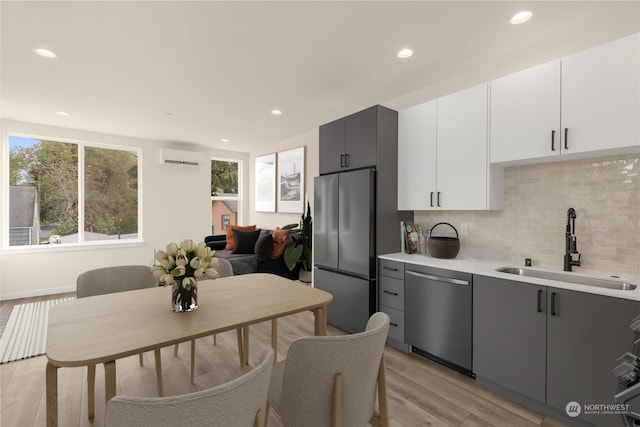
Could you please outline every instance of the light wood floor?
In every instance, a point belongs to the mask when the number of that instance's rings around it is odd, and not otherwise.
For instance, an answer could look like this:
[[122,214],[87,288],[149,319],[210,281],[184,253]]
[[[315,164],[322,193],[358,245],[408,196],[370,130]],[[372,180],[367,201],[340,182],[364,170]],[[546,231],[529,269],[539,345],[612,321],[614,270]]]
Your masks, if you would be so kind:
[[[406,354],[388,346],[385,351],[391,427],[438,426],[482,427],[494,426],[517,427],[539,426],[558,427],[563,425],[490,392],[475,384],[474,380],[419,356]],[[197,340],[196,385],[189,384],[189,344],[181,344],[178,356],[174,357],[172,348],[162,349],[163,374],[165,395],[175,395],[203,389],[223,383],[245,373],[239,368],[235,331],[219,334],[216,347],[211,337]],[[45,376],[46,356],[0,365],[0,426],[5,427],[45,426]],[[59,426],[104,426],[104,371],[98,366],[96,382],[96,419],[91,423],[87,418],[86,368],[59,368]],[[136,356],[117,361],[117,394],[156,396],[153,353],[147,352],[143,368],[139,366]],[[311,313],[302,313],[279,320],[278,360],[283,359],[292,340],[299,336],[313,335],[313,317]],[[250,327],[250,363],[256,364],[263,348],[270,345],[270,322]],[[272,413],[268,426],[277,427],[282,425],[276,415]],[[339,335],[343,332],[330,326],[329,335]],[[3,314],[12,303],[0,303]],[[0,329],[4,327],[4,314],[0,319]]]

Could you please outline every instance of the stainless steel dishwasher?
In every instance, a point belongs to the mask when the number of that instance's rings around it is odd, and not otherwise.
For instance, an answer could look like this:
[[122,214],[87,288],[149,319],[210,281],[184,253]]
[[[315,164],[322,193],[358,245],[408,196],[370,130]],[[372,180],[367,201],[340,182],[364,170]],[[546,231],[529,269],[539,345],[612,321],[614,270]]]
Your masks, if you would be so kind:
[[441,363],[472,377],[472,274],[422,266],[406,264],[405,269],[405,341],[412,346],[412,351]]

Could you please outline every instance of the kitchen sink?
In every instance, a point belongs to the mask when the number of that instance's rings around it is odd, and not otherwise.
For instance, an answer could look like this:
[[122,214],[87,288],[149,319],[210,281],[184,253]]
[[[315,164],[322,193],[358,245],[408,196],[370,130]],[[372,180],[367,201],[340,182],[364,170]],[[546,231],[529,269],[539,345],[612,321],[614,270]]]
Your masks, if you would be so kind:
[[570,273],[543,271],[531,269],[505,266],[496,269],[496,271],[515,275],[545,279],[597,287],[619,290],[635,290],[638,285],[620,280],[612,280],[575,275]]

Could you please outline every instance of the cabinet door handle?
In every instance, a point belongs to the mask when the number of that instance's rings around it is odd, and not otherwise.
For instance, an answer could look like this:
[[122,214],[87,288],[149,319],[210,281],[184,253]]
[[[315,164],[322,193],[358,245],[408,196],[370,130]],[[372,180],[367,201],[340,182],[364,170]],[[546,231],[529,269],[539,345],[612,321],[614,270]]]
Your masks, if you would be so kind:
[[396,327],[399,326],[397,323],[390,322],[390,326]]
[[437,194],[437,207],[438,207],[442,206],[440,204],[440,191],[438,191]]
[[554,151],[555,151],[555,130],[552,130],[551,133],[551,150]]
[[394,268],[385,266],[383,266],[383,269],[397,272],[398,270],[398,268]]
[[433,199],[434,193],[435,192],[430,192],[430,206],[433,207],[434,207]]
[[383,290],[383,293],[395,296],[398,296],[399,294],[395,292],[391,292],[386,290]]
[[543,290],[538,290],[537,293],[537,311],[538,313],[542,312],[542,306],[541,303]]
[[344,154],[340,155],[340,167],[345,167],[344,162]]
[[345,154],[344,157],[345,155],[345,167],[349,167],[349,154]]
[[568,149],[568,128],[565,128],[564,131],[564,148],[567,149]]
[[556,293],[554,292],[552,292],[551,297],[551,301],[550,314],[551,316],[555,316],[556,315],[555,310],[555,301]]

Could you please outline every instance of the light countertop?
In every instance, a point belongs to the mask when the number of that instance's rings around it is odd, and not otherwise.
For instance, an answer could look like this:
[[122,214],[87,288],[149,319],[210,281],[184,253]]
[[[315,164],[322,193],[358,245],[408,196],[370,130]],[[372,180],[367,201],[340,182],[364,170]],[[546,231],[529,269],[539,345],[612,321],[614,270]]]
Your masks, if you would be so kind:
[[428,255],[420,254],[392,253],[378,256],[382,259],[396,261],[411,264],[433,267],[504,279],[518,282],[522,282],[601,295],[640,301],[640,277],[623,276],[614,279],[611,275],[588,272],[584,273],[579,271],[569,272],[562,272],[571,275],[611,280],[631,283],[639,286],[633,290],[621,290],[590,286],[520,275],[500,272],[496,271],[497,268],[507,266],[543,271],[561,272],[562,271],[530,267],[508,263],[465,258],[443,259],[435,258]]

